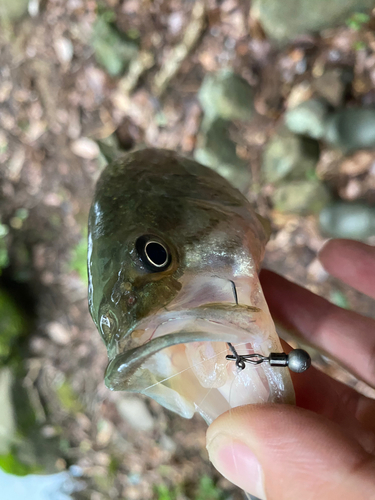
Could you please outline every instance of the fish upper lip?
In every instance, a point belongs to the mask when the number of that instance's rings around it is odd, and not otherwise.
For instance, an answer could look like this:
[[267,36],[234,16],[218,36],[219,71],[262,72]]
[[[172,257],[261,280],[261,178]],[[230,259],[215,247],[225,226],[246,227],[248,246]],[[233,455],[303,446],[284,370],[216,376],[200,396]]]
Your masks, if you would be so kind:
[[[149,327],[155,322],[155,332],[164,322],[188,318],[199,317],[197,315],[205,313],[205,317],[201,319],[208,319],[209,311],[214,311],[213,317],[216,311],[216,315],[221,316],[225,313],[230,313],[231,315],[239,311],[241,314],[258,313],[262,311],[262,310],[254,306],[244,304],[230,303],[210,302],[193,308],[175,309],[169,310],[166,308],[160,313],[151,316],[151,318],[144,319],[138,322],[130,329],[126,332],[126,337],[131,336],[135,331],[144,330]],[[144,344],[136,347],[141,347],[154,337],[154,332],[150,339],[145,341]],[[233,322],[228,321],[228,325]],[[222,317],[218,318],[222,321]]]
[[[232,317],[235,314],[246,315],[246,320],[248,319],[248,315],[252,313],[260,313],[262,310],[254,306],[244,304],[232,303],[211,302],[191,308],[173,310],[164,309],[163,311],[148,318],[138,322],[130,329],[126,333],[123,339],[130,338],[135,331],[144,331],[151,326],[154,327],[154,331],[149,339],[145,339],[143,343],[134,347],[130,345],[130,349],[141,348],[154,338],[155,333],[162,325],[173,321],[191,318],[196,319],[202,315],[201,319],[208,320],[210,315],[209,313],[213,310],[212,318],[213,322],[216,319],[219,324],[224,323],[226,318],[222,316],[229,313]],[[118,346],[119,341],[113,337],[113,341],[107,348],[108,352],[115,353]],[[112,361],[118,356],[122,354],[120,352],[108,357]],[[227,321],[228,326],[234,325],[238,328],[235,321]],[[248,321],[250,324],[252,321]]]
[[[246,305],[209,303],[190,310],[174,311],[157,315],[146,322],[140,322],[130,333],[140,329],[144,330],[153,321],[158,320],[157,329],[163,324],[163,318],[165,323],[183,318],[187,320],[186,328],[155,337],[138,346],[132,348],[118,354],[111,359],[107,367],[105,375],[105,382],[107,387],[113,390],[125,390],[128,380],[143,363],[152,355],[167,347],[184,343],[204,341],[215,342],[228,342],[235,343],[242,340],[251,343],[251,333],[248,327],[256,321],[249,319],[249,312],[254,313],[262,312],[258,308]],[[233,311],[239,313],[240,320],[248,320],[243,324],[239,321],[230,321],[233,317]],[[210,320],[207,317],[207,311],[215,311]],[[209,325],[219,331],[211,332],[204,331],[210,329]],[[202,317],[196,316],[197,312],[205,312]],[[199,325],[201,321],[206,321],[205,326]],[[189,326],[189,317],[192,321]]]

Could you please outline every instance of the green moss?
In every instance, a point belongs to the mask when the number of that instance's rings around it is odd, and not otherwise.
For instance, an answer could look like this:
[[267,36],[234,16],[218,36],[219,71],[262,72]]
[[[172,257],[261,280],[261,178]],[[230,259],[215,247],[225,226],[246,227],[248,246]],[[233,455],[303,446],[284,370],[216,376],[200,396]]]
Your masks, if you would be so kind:
[[61,438],[59,441],[59,450],[64,454],[69,454],[71,447],[69,440],[65,438]]
[[8,252],[6,247],[2,246],[1,241],[0,242],[0,276],[1,274],[2,269],[3,269],[9,265],[9,259]]
[[168,477],[171,473],[173,468],[172,466],[163,464],[158,467],[158,472],[161,476],[166,477]]
[[1,331],[0,340],[0,364],[6,361],[10,355],[17,340],[26,330],[26,321],[21,311],[10,295],[4,290],[0,288],[0,333]]
[[367,14],[359,12],[356,12],[351,15],[346,21],[346,25],[350,28],[355,31],[359,31],[362,27],[365,24],[369,22],[370,18],[371,17]]
[[23,385],[24,375],[23,370],[24,368],[20,366],[17,372],[20,372],[16,378],[12,387],[12,398],[15,411],[17,430],[18,435],[22,438],[31,434],[34,433],[37,427],[37,419],[29,398],[28,392]]
[[274,204],[274,208],[280,212],[285,213],[294,213],[300,215],[304,215],[318,213],[330,202],[330,193],[325,185],[318,180],[304,180],[302,181],[294,181],[278,186],[272,195],[272,200]]
[[[194,500],[224,500],[224,495],[221,489],[217,487],[212,478],[206,475],[201,477],[193,495],[190,497]],[[165,484],[158,484],[160,485],[155,485],[154,490],[155,494],[154,498],[157,500],[175,500],[180,497],[184,489],[182,483],[172,487],[169,487]]]
[[223,498],[222,492],[217,486],[214,482],[212,478],[206,475],[203,475],[200,480],[197,493],[194,500],[219,500]]
[[362,41],[358,41],[353,44],[353,50],[358,51],[365,50],[367,47],[366,43]]
[[154,489],[155,491],[155,499],[160,500],[176,500],[177,496],[177,494],[176,489],[169,489],[166,485],[162,484],[158,485],[156,485]]
[[28,0],[2,0],[0,3],[0,17],[1,21],[8,20],[14,21],[24,16],[27,12],[28,4]]
[[114,479],[113,476],[103,475],[98,475],[100,474],[93,476],[93,480],[97,487],[99,491],[104,491],[102,492],[109,491],[113,486]]
[[8,226],[4,225],[5,224],[0,224],[0,238],[3,238],[8,234],[9,230]]
[[[56,229],[59,229],[62,225],[62,217],[60,213],[52,213],[49,218],[49,221],[52,227]],[[55,237],[55,235],[53,232],[53,237]]]
[[76,394],[69,383],[70,382],[64,381],[56,390],[56,394],[59,400],[62,407],[66,410],[71,413],[76,414],[83,411],[83,407]]
[[110,462],[108,468],[108,472],[111,476],[115,476],[117,473],[121,465],[121,462],[117,457],[111,456]]
[[87,273],[87,238],[86,233],[81,239],[74,249],[72,250],[72,254],[71,259],[69,265],[70,270],[76,271],[82,280],[82,281],[86,283],[88,282]]
[[138,49],[138,44],[133,40],[136,34],[134,30],[131,31],[130,36],[120,33],[116,28],[114,23],[115,19],[115,14],[111,11],[103,11],[98,14],[96,22],[94,23],[91,42],[96,60],[107,72],[111,76],[118,76],[126,70],[132,58],[136,56]]
[[0,223],[0,276],[3,269],[9,265],[9,259],[7,246],[6,241],[6,237],[8,234],[9,230],[8,226],[5,225]]
[[306,180],[311,181],[317,181],[318,179],[315,169],[310,169],[308,170],[307,170],[305,175],[306,179]]
[[0,135],[0,154],[4,154],[8,149],[8,143],[5,135]]
[[0,455],[0,468],[6,472],[15,475],[20,476],[24,476],[28,474],[37,472],[40,470],[26,465],[20,462],[11,452],[6,455]]
[[21,131],[26,132],[29,130],[30,124],[28,120],[26,119],[20,119],[17,124]]
[[21,208],[17,209],[14,215],[16,217],[23,221],[27,219],[29,215],[29,213],[28,209],[24,208]]

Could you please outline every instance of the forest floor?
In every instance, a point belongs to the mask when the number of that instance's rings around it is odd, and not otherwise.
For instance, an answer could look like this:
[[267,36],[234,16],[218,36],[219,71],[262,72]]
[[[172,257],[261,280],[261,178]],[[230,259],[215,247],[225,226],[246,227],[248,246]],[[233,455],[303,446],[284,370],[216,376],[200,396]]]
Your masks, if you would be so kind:
[[[95,0],[57,0],[40,3],[40,13],[33,17],[27,15],[11,23],[4,21],[0,33],[0,164],[0,212],[2,228],[0,254],[4,266],[0,281],[28,317],[30,326],[19,354],[20,408],[30,408],[33,431],[26,422],[23,433],[26,445],[18,451],[27,463],[35,459],[46,471],[64,470],[72,466],[84,487],[76,496],[93,500],[112,499],[137,500],[240,499],[243,495],[211,467],[205,448],[205,423],[198,417],[185,421],[144,397],[108,392],[102,379],[107,362],[107,353],[90,317],[87,304],[86,252],[87,218],[95,183],[105,163],[96,143],[114,133],[124,151],[141,144],[172,149],[191,156],[195,146],[203,114],[196,96],[205,74],[230,66],[256,89],[254,104],[258,117],[249,124],[235,124],[232,131],[243,158],[250,162],[255,187],[250,197],[273,222],[273,232],[264,265],[340,305],[375,317],[372,301],[327,276],[315,256],[326,239],[320,233],[315,216],[286,215],[272,210],[268,197],[270,187],[260,182],[261,152],[285,110],[287,100],[305,89],[327,67],[349,67],[353,72],[353,83],[345,102],[374,104],[375,94],[370,72],[374,63],[375,36],[370,27],[342,27],[279,49],[273,48],[258,26],[249,26],[246,4],[236,0],[212,1],[204,16],[187,1],[108,0],[101,8],[104,16],[114,12],[117,29],[140,41],[141,49],[131,71],[113,76],[95,59],[92,34],[98,15]],[[371,168],[347,172],[337,169],[329,180],[331,189],[342,198],[374,200],[375,190],[367,188]],[[187,27],[193,31],[194,44],[188,47],[186,58],[168,73],[175,45],[180,44]],[[129,407],[135,417],[128,417]]]

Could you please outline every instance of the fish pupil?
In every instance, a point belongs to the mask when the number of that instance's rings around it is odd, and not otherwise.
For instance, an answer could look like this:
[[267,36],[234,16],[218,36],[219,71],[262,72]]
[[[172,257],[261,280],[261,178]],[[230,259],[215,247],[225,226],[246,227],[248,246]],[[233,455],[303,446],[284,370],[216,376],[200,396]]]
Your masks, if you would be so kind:
[[146,255],[151,263],[158,267],[161,267],[167,264],[168,258],[168,254],[164,246],[159,243],[155,242],[148,242],[145,248]]
[[152,236],[143,236],[137,239],[136,246],[137,250],[140,257],[145,266],[150,270],[154,272],[166,270],[170,263],[170,256],[169,252],[167,248],[164,244],[160,242],[155,240]]

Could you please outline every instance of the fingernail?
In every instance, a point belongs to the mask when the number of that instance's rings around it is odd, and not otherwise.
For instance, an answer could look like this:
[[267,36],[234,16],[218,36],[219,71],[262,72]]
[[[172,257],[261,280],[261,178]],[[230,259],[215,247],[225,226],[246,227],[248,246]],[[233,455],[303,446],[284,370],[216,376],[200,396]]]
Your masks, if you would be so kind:
[[223,434],[219,434],[208,443],[207,448],[210,460],[217,470],[230,481],[249,493],[263,500],[266,498],[263,483],[263,475],[261,467],[254,453],[243,443],[234,440],[229,436]]

